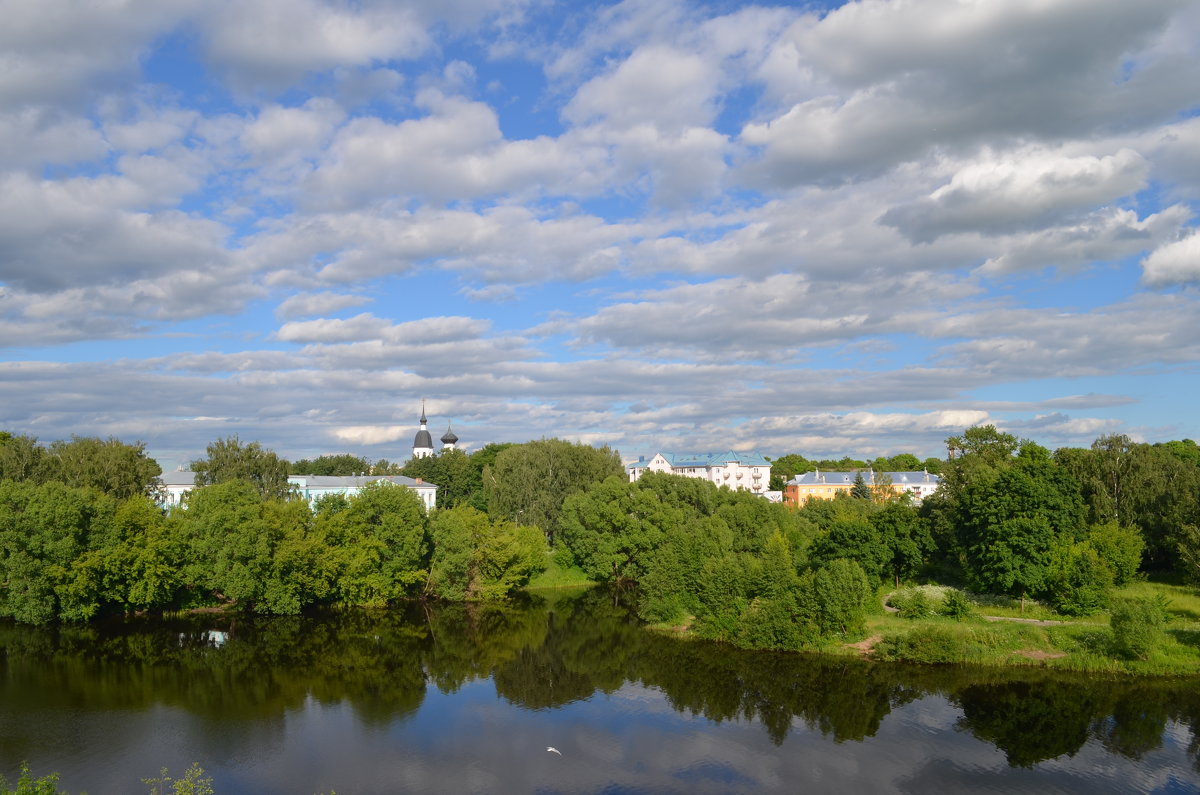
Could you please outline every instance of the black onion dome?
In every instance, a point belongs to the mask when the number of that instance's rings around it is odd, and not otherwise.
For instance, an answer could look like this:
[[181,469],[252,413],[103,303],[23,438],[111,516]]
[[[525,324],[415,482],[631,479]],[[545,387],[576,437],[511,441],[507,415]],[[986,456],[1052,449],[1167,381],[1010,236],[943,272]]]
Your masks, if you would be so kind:
[[441,437],[440,441],[444,444],[456,444],[459,438],[453,433],[449,424],[446,433]]

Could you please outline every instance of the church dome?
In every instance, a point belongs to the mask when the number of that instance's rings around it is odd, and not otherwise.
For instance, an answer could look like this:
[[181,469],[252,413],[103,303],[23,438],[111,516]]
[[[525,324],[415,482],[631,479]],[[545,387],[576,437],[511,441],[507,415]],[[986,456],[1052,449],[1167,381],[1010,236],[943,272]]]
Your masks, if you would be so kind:
[[413,445],[414,449],[421,448],[433,448],[431,433],[427,430],[423,428],[416,433]]
[[441,437],[440,441],[445,445],[452,445],[458,442],[458,437],[452,432],[449,423],[446,433]]

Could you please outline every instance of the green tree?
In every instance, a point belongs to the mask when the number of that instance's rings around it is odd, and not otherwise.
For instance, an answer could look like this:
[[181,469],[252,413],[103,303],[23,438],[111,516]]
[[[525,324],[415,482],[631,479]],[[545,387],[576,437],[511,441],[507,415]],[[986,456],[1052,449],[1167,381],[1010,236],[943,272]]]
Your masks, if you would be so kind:
[[1193,583],[1200,584],[1200,526],[1192,525],[1182,525],[1178,530],[1176,535],[1179,558],[1179,566],[1184,575]]
[[303,459],[289,464],[288,469],[289,474],[323,476],[348,476],[373,474],[372,466],[365,458],[348,454],[337,454],[335,455],[323,455],[311,460]]
[[544,439],[510,447],[498,453],[493,464],[484,471],[484,488],[487,495],[489,515],[494,519],[505,519],[520,524],[540,527],[552,542],[559,528],[559,519],[565,499],[611,476],[624,477],[624,470],[618,454],[606,446],[598,448],[557,439]]
[[924,563],[926,557],[933,549],[934,545],[928,522],[911,506],[902,502],[889,502],[878,511],[870,515],[869,521],[887,555],[883,568],[892,575],[895,586],[899,588],[900,580],[914,577]]
[[28,481],[39,483],[46,481],[46,454],[42,447],[38,445],[35,437],[16,435],[0,430],[0,481]]
[[48,453],[48,479],[58,480],[72,487],[92,488],[118,499],[124,499],[140,494],[158,497],[156,485],[161,469],[157,462],[146,455],[143,443],[125,444],[114,438],[103,440],[98,438],[73,436],[70,442],[58,441],[51,444]]
[[1088,541],[1075,543],[1060,539],[1051,552],[1047,587],[1052,603],[1057,611],[1066,615],[1079,616],[1091,615],[1108,607],[1114,582],[1114,574]]
[[838,559],[854,560],[859,566],[874,586],[882,583],[891,572],[892,551],[887,546],[874,524],[867,517],[846,517],[834,521],[827,532],[814,541],[811,552],[812,560],[817,563],[829,564]]
[[487,515],[467,505],[461,505],[453,508],[440,510],[431,519],[429,529],[433,547],[426,592],[447,600],[500,600],[528,582],[531,577],[545,568],[547,549],[544,535],[536,528],[517,525],[511,522],[491,522]]
[[684,523],[684,507],[666,501],[653,490],[614,475],[566,499],[562,508],[560,541],[569,550],[582,570],[591,578],[600,581],[640,580],[648,570],[651,552],[659,547],[666,535],[674,533]]
[[235,435],[209,443],[207,449],[207,458],[191,461],[191,470],[196,473],[195,484],[199,487],[240,480],[250,483],[262,497],[284,499],[292,493],[287,480],[288,464],[274,453],[261,447],[258,442],[244,443]]
[[861,634],[865,627],[866,604],[873,592],[866,575],[857,562],[839,558],[802,577],[798,592],[802,610],[810,616],[822,636]]
[[1124,585],[1134,580],[1141,564],[1145,543],[1139,528],[1131,526],[1122,526],[1114,522],[1089,527],[1087,539],[1089,544],[1097,553],[1106,566],[1113,572],[1115,585]]
[[357,495],[350,498],[348,506],[334,513],[320,513],[317,518],[318,524],[337,560],[337,583],[336,598],[343,603],[370,606],[384,606],[412,592],[427,579],[429,545],[424,504],[410,489],[382,480],[366,485]]
[[866,483],[861,472],[856,472],[853,484],[850,493],[853,498],[860,499],[869,500],[872,496],[870,487]]
[[8,617],[23,623],[46,623],[57,618],[75,620],[91,618],[101,607],[99,578],[101,574],[98,564],[79,569],[78,562],[89,550],[93,535],[103,535],[112,515],[114,504],[112,500],[89,490],[71,489],[58,482],[39,484],[12,481],[0,483],[0,617]]
[[776,491],[782,491],[786,482],[798,474],[810,471],[815,467],[800,454],[787,454],[772,461],[769,488]]

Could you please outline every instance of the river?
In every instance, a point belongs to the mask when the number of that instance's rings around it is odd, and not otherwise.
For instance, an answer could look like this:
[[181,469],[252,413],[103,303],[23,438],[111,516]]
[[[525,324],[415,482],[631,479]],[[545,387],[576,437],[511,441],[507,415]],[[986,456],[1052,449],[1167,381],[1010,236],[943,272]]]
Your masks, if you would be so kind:
[[178,777],[194,761],[203,766],[219,795],[407,792],[484,793],[782,792],[831,793],[1078,792],[1200,792],[1200,684],[1194,681],[1123,680],[1056,674],[1044,670],[897,666],[803,655],[747,652],[648,633],[611,592],[595,590],[530,599],[512,607],[417,605],[394,611],[346,610],[275,619],[209,615],[173,619],[129,618],[86,625],[33,628],[0,623],[0,770],[12,783],[23,759],[36,775],[59,772],[60,786],[72,793],[144,793],[162,766]]

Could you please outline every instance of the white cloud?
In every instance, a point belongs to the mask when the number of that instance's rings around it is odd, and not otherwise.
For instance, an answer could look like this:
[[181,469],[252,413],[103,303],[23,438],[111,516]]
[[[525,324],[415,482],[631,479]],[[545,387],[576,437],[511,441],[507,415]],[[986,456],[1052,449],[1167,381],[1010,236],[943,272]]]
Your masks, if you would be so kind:
[[1074,268],[1089,262],[1109,262],[1135,255],[1152,248],[1177,235],[1182,225],[1192,217],[1185,205],[1174,205],[1140,220],[1134,211],[1111,208],[1096,212],[1074,223],[1000,239],[997,249],[1003,252],[988,258],[980,268],[980,273],[1001,274],[1054,266],[1061,269]]
[[425,116],[392,124],[373,118],[358,118],[339,130],[311,179],[304,186],[306,203],[316,206],[351,206],[382,197],[419,196],[431,203],[494,196],[500,193],[530,191],[562,191],[569,185],[589,184],[588,173],[603,166],[603,152],[591,152],[586,145],[572,149],[549,137],[509,141],[502,135],[496,113],[486,105],[426,90],[419,96],[419,104],[430,112]]
[[191,178],[160,158],[125,162],[134,177],[105,176],[94,179],[78,178],[57,182],[37,181],[23,175],[0,176],[0,278],[13,287],[35,291],[75,288],[84,285],[113,285],[190,268],[222,266],[229,258],[222,242],[227,230],[218,223],[177,211],[139,212],[135,208],[167,203],[166,196],[186,190]]
[[1143,280],[1150,286],[1164,286],[1200,283],[1200,233],[1192,231],[1186,237],[1159,247],[1142,260]]
[[299,293],[291,296],[280,303],[276,310],[276,317],[283,319],[327,314],[371,302],[373,299],[366,296],[326,292],[318,293]]
[[1169,118],[1195,101],[1181,86],[1200,78],[1195,59],[1180,59],[1178,51],[1153,49],[1170,25],[1170,15],[1181,7],[1179,0],[1160,0],[1136,5],[1072,0],[962,3],[950,0],[916,3],[869,1],[846,4],[823,17],[803,16],[779,42],[780,54],[768,59],[763,75],[781,110],[744,127],[741,140],[762,150],[762,159],[748,174],[761,184],[776,186],[832,183],[874,175],[934,152],[1001,146],[1032,138],[1054,141],[1103,129],[1129,129]]
[[719,66],[696,54],[656,45],[639,49],[609,73],[596,78],[581,87],[564,109],[564,117],[578,125],[601,121],[607,126],[627,128],[647,123],[666,130],[680,130],[710,122],[716,110],[715,101]]
[[1037,150],[1017,152],[1000,158],[988,157],[961,168],[947,184],[940,187],[926,198],[890,210],[881,217],[881,222],[897,228],[914,243],[929,243],[942,235],[973,231],[993,235],[1042,227],[1057,223],[1078,213],[1134,193],[1145,185],[1147,163],[1140,155],[1131,149],[1123,149],[1112,155],[1072,157]]

